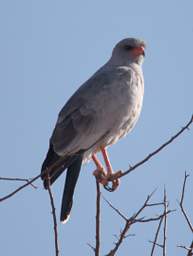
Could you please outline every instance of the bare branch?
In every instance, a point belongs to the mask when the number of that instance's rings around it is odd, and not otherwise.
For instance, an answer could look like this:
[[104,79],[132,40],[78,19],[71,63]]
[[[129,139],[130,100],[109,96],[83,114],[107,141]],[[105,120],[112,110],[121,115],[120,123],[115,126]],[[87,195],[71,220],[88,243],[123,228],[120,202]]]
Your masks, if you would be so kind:
[[146,162],[151,158],[157,154],[163,149],[170,144],[179,136],[186,130],[188,130],[190,125],[192,124],[193,120],[193,116],[192,114],[191,118],[185,126],[181,128],[181,130],[179,131],[167,141],[158,148],[151,153],[142,160],[129,168],[128,170],[122,173],[119,177],[119,178],[124,176],[135,170],[137,168],[142,165]]
[[187,256],[193,256],[193,240],[190,246],[191,247],[187,247],[182,245],[178,245],[177,247],[184,249],[187,251]]
[[[114,248],[106,256],[112,256],[116,253],[123,241],[128,235],[126,235],[131,226],[136,223],[143,223],[153,221],[159,221],[159,223],[153,243],[151,254],[153,256],[154,252],[155,246],[158,245],[157,241],[161,226],[164,220],[164,232],[163,245],[159,245],[159,246],[163,248],[163,256],[166,256],[166,242],[167,220],[167,214],[169,214],[172,210],[167,210],[168,204],[166,200],[166,194],[164,191],[164,202],[158,203],[148,203],[153,194],[149,195],[146,200],[142,206],[132,217],[128,218],[122,214],[120,210],[114,207],[108,200],[104,199],[113,210],[125,221],[125,225],[123,229],[118,237]],[[145,158],[134,165],[130,166],[128,170],[119,174],[116,178],[120,178],[128,174],[136,169],[140,166],[144,164],[166,147],[170,144],[186,130],[188,130],[193,121],[193,115],[188,123],[180,130],[168,140],[163,144],[148,155]],[[26,183],[2,198],[0,198],[0,203],[7,199],[10,198],[20,191],[26,187],[30,185],[36,188],[32,183],[41,177],[49,175],[51,171],[55,168],[64,164],[65,159],[61,159],[55,163],[49,168],[42,173],[31,179],[13,178],[0,177],[0,180],[15,181],[22,181],[26,182]],[[95,256],[99,256],[100,250],[100,205],[101,199],[100,184],[96,181],[97,196],[96,197],[96,244],[95,248],[89,245],[95,252]],[[148,218],[137,218],[146,207],[160,206],[158,205],[164,205],[164,212],[156,217]],[[48,191],[51,203],[52,211],[54,226],[55,242],[55,246],[56,256],[60,255],[59,254],[58,238],[57,229],[57,223],[53,197],[51,192],[50,185],[48,185]],[[180,207],[182,212],[191,231],[193,232],[193,227],[184,209],[183,204],[184,199],[186,182],[188,176],[185,172],[185,176],[182,191],[180,203]],[[188,256],[192,256],[193,246],[193,242],[192,242],[188,252]]]
[[167,229],[167,207],[168,205],[167,200],[166,191],[164,188],[164,215],[163,219],[164,217],[164,221],[163,236],[164,234],[163,243],[163,256],[166,256],[166,241],[167,237],[166,239]]
[[[7,195],[1,198],[0,197],[0,202],[1,202],[13,196],[20,191],[26,187],[30,185],[32,185],[33,182],[41,177],[46,177],[46,175],[50,174],[51,171],[54,171],[52,170],[59,167],[60,166],[61,168],[65,161],[65,158],[62,158],[60,159],[53,164],[48,168],[43,171],[45,172],[43,172],[30,180],[23,185],[19,187],[15,190]],[[7,180],[10,179],[10,180],[13,178],[7,178]],[[18,177],[17,179],[19,179]]]
[[96,178],[96,222],[95,231],[96,229],[95,234],[95,247],[93,246],[89,243],[86,244],[94,251],[95,255],[95,256],[99,256],[100,250],[100,206],[101,198],[100,185],[98,181],[97,180]]
[[142,206],[137,212],[138,213],[135,213],[133,217],[134,219],[147,207],[149,207],[148,201],[149,203],[149,201],[152,197],[155,192],[155,189],[151,194],[147,196],[147,198]]
[[13,196],[20,191],[26,187],[30,185],[35,181],[41,177],[41,174],[38,175],[30,180],[25,184],[19,187],[15,190],[7,195],[1,198],[0,197],[0,202],[1,202]]
[[118,236],[117,237],[117,242],[115,242],[115,245],[113,249],[107,254],[105,255],[108,256],[114,256],[117,251],[125,238],[129,236],[126,235],[133,221],[133,218],[132,217],[129,219],[124,216],[124,214],[122,214],[120,210],[113,206],[108,200],[103,197],[103,198],[108,205],[125,221],[125,225],[122,231],[120,231],[120,235]]
[[[187,130],[192,123],[193,121],[193,114],[189,122],[177,133],[173,136],[167,141],[154,151],[147,156],[142,160],[134,165],[135,166],[130,166],[130,167],[127,171],[120,173],[119,177],[115,177],[118,178],[122,177],[128,174],[137,168],[142,165],[155,155],[157,154],[168,145],[171,143],[180,135],[186,130]],[[41,174],[38,175],[27,182],[23,185],[19,187],[15,190],[7,195],[1,198],[0,197],[0,202],[1,202],[13,196],[20,191],[26,187],[30,185],[32,185],[33,182],[42,176],[48,174],[55,168],[64,164],[65,159],[62,158],[52,165]],[[7,178],[8,181],[8,179],[11,180],[15,178]],[[19,179],[21,178],[17,178],[15,179]],[[26,181],[28,180],[27,178]]]
[[152,241],[148,241],[151,243],[161,248],[163,248],[163,245],[156,243]]
[[[151,256],[155,255],[154,254],[156,244],[157,246],[158,244],[157,241],[158,237],[161,227],[164,217],[164,215],[163,215],[159,222],[156,233],[155,232],[155,236],[153,242],[152,241],[153,244],[151,252]],[[163,245],[159,245],[162,249]]]
[[193,227],[189,218],[187,215],[187,214],[183,206],[184,199],[185,193],[186,182],[188,177],[190,177],[188,176],[190,175],[185,172],[184,180],[182,190],[180,202],[179,204],[182,212],[190,229],[193,233]]
[[189,248],[187,256],[193,256],[193,240]]
[[179,245],[176,247],[184,249],[188,251],[192,248],[188,247],[187,247],[183,245]]
[[[139,215],[145,208],[150,207],[156,206],[158,205],[162,205],[166,204],[166,197],[165,197],[163,202],[161,203],[156,203],[152,204],[148,202],[151,198],[153,194],[152,192],[151,194],[147,196],[147,198],[141,208],[134,214],[129,218],[122,214],[120,210],[113,206],[108,200],[104,198],[104,199],[111,208],[125,221],[125,224],[123,230],[121,231],[119,236],[116,236],[117,240],[113,249],[111,249],[109,253],[105,256],[114,256],[117,251],[125,238],[129,236],[127,235],[126,235],[132,225],[136,223],[145,223],[149,222],[156,221],[160,220],[159,227],[156,233],[156,236],[153,243],[154,244],[152,249],[154,252],[154,248],[157,243],[157,239],[161,224],[165,217],[166,219],[166,215],[172,212],[171,210],[167,210],[167,207],[164,207],[164,213],[155,217],[149,218],[137,218]],[[162,245],[161,247],[167,248]],[[164,237],[166,240],[166,235]],[[153,255],[153,251],[152,254],[150,255]]]
[[[180,202],[179,201],[180,208],[185,219],[192,233],[193,233],[193,227],[191,222],[185,210],[183,205],[184,201],[185,193],[187,178],[189,177],[189,173],[188,175],[185,171],[185,173],[182,189],[181,195]],[[187,256],[193,256],[193,242],[192,240],[190,247],[188,248],[185,246],[178,246],[178,247],[186,249],[188,252],[187,251]]]
[[157,206],[164,205],[164,203],[162,202],[158,203],[153,203],[147,204],[145,205],[150,207],[153,206]]
[[[60,159],[53,164],[48,168],[43,171],[45,172],[43,172],[30,180],[23,185],[19,187],[15,190],[7,195],[1,198],[0,197],[0,202],[1,202],[13,196],[20,191],[26,187],[30,185],[32,185],[33,182],[41,177],[46,177],[46,175],[49,175],[51,171],[59,166],[61,167],[64,163],[65,162],[65,158],[62,158]],[[13,178],[6,178],[11,180]],[[17,179],[19,179],[18,177]]]
[[116,208],[103,196],[103,198],[108,205],[116,212],[118,212],[116,213],[120,216],[126,221],[128,220],[126,216],[125,218],[125,215],[120,212],[121,211]]
[[55,255],[58,256],[59,256],[59,243],[58,238],[57,223],[56,213],[55,208],[54,201],[50,185],[50,181],[49,174],[47,174],[48,186],[48,192],[50,200],[51,208],[52,208],[52,212],[54,227],[54,232],[55,248]]
[[[176,210],[168,210],[168,205],[166,191],[164,188],[163,206],[164,206],[163,214],[159,215],[160,219],[155,235],[154,240],[153,242],[151,241],[149,242],[154,243],[153,244],[151,252],[151,256],[153,256],[155,251],[155,247],[156,245],[162,248],[163,254],[161,255],[166,256],[166,251],[167,229],[167,218],[168,214],[175,211]],[[157,242],[158,238],[161,228],[162,222],[163,224],[163,244],[160,244]]]
[[[16,178],[4,177],[0,177],[0,180],[11,181],[19,181],[28,182],[32,179],[30,178],[31,179],[21,178]],[[38,189],[36,188],[38,187],[33,184],[29,184],[35,189]]]
[[126,221],[125,224],[125,225],[122,231],[121,232],[117,242],[115,243],[115,247],[107,254],[105,255],[108,256],[114,256],[117,251],[125,238],[127,237],[126,234],[131,226],[131,222],[130,221]]
[[94,249],[95,253],[95,256],[99,256],[100,250],[100,206],[101,198],[100,185],[98,181],[97,180],[96,178],[96,189],[97,193],[96,198],[96,245]]
[[161,214],[156,217],[149,218],[145,219],[144,218],[136,219],[135,219],[134,223],[139,222],[139,223],[143,223],[157,221],[169,214],[175,211],[176,210],[169,210],[165,212],[166,213]]
[[95,254],[95,247],[94,247],[89,243],[86,244],[92,249],[92,252],[93,250]]

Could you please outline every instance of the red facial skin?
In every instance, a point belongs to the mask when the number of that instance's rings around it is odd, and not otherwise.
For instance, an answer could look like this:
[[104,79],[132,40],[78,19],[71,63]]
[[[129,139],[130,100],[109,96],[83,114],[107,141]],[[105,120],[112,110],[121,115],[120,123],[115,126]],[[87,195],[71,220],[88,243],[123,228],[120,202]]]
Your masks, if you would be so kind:
[[142,54],[143,55],[145,55],[145,50],[144,46],[139,46],[141,47],[136,47],[132,50],[132,54],[137,57],[138,56]]

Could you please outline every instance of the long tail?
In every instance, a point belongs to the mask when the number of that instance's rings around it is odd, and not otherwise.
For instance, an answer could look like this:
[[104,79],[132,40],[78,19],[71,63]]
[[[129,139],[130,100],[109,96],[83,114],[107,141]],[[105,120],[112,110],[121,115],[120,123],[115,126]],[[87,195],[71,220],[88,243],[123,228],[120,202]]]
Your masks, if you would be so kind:
[[73,202],[73,196],[75,188],[79,175],[83,158],[83,154],[79,154],[76,159],[68,168],[66,178],[63,195],[62,201],[61,212],[60,218],[61,222],[65,223],[68,220],[72,206]]
[[84,152],[83,150],[80,151],[70,156],[62,157],[58,155],[57,154],[54,150],[52,145],[51,143],[46,157],[42,165],[41,173],[41,177],[44,183],[44,188],[47,189],[48,187],[48,181],[46,176],[46,172],[49,171],[49,182],[51,186],[56,180],[64,171],[66,169],[67,169],[67,173],[66,178],[63,195],[62,201],[61,212],[60,220],[65,223],[68,219],[72,206],[73,200],[73,196],[75,188],[79,175],[82,163]]
[[56,180],[64,171],[66,169],[71,165],[76,158],[76,155],[69,156],[65,157],[62,157],[56,154],[54,150],[52,145],[51,143],[46,157],[42,165],[41,172],[41,177],[44,182],[44,188],[47,189],[48,187],[48,181],[46,175],[47,171],[49,171],[50,185],[52,185]]

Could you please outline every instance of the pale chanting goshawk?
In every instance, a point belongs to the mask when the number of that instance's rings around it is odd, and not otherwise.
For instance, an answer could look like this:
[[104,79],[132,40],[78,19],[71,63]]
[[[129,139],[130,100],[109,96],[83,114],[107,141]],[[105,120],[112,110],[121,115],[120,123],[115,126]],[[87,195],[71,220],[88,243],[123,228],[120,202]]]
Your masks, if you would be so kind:
[[[43,163],[41,171],[45,189],[48,189],[48,181],[51,186],[59,176],[67,169],[66,179],[63,194],[60,221],[64,222],[68,219],[72,206],[74,191],[80,171],[82,163],[90,159],[92,159],[96,165],[96,169],[94,174],[99,182],[107,187],[108,181],[112,180],[112,190],[115,190],[119,184],[119,173],[113,173],[106,149],[110,145],[115,143],[122,137],[132,130],[138,119],[141,111],[144,92],[144,83],[142,69],[142,65],[145,54],[145,45],[144,41],[133,38],[127,38],[122,40],[113,48],[111,59],[104,65],[76,91],[63,107],[59,114],[58,119],[51,137],[49,149],[46,158]],[[104,159],[105,167],[104,169],[96,155],[100,150]]]

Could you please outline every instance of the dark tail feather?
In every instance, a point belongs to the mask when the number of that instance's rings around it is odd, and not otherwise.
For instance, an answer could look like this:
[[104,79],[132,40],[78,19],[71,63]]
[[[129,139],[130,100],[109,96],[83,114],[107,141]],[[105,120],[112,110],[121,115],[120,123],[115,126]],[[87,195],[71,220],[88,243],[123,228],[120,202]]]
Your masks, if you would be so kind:
[[60,156],[56,154],[53,148],[53,145],[50,143],[49,149],[47,153],[46,157],[42,165],[41,171],[42,179],[46,178],[45,177],[45,170],[49,168],[60,159]]
[[[55,163],[52,166],[48,167],[52,169],[51,170],[49,174],[50,182],[50,187],[57,179],[65,170],[66,169],[74,162],[77,157],[78,156],[68,156],[70,157],[62,158],[62,157]],[[48,182],[45,176],[44,178],[42,178],[44,181],[44,188],[47,189],[48,187]]]
[[44,182],[44,188],[47,189],[48,187],[48,182],[46,178],[46,170],[50,169],[49,170],[50,184],[51,186],[55,181],[63,172],[66,169],[72,164],[75,159],[75,156],[62,157],[56,154],[53,148],[53,146],[51,143],[46,157],[42,165],[41,174],[42,174],[41,177]]
[[70,166],[67,171],[66,179],[64,189],[62,201],[61,211],[60,220],[64,223],[68,220],[72,206],[73,200],[73,196],[75,188],[79,175],[83,158],[83,154],[78,154],[80,155],[76,155],[76,159]]
[[[64,161],[60,161],[59,159],[59,163],[56,167],[57,162],[56,164],[53,164],[53,167],[49,175],[49,180],[50,178],[49,182],[50,186],[54,183],[59,176],[69,167],[72,162],[73,162],[71,158],[70,159],[66,158],[68,159],[61,159]],[[48,182],[46,176],[45,177],[41,179],[43,179],[44,188],[47,189],[48,187]]]

